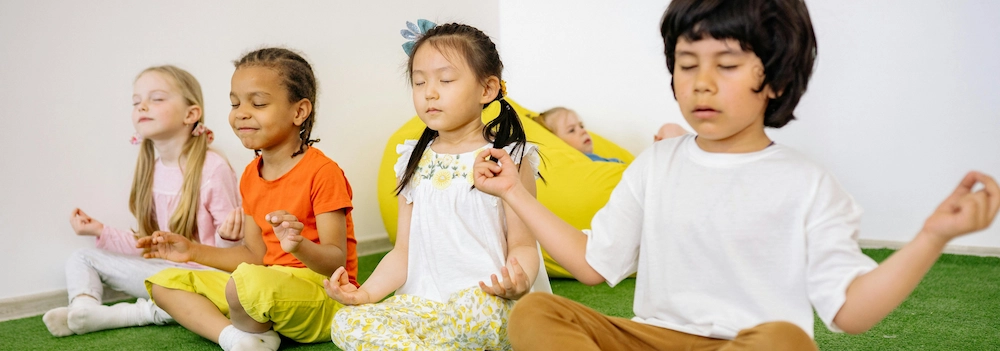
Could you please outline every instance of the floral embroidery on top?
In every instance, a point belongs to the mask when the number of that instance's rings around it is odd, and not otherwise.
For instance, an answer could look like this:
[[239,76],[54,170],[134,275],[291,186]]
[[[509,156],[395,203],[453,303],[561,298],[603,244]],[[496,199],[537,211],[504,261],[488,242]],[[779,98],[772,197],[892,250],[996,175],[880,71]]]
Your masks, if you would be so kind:
[[485,146],[473,152],[455,155],[434,153],[430,148],[425,149],[417,168],[411,181],[412,186],[417,186],[422,180],[430,180],[435,188],[443,190],[448,188],[454,179],[463,179],[468,185],[472,185],[474,181],[472,169],[470,164],[474,163],[473,158],[484,150]]

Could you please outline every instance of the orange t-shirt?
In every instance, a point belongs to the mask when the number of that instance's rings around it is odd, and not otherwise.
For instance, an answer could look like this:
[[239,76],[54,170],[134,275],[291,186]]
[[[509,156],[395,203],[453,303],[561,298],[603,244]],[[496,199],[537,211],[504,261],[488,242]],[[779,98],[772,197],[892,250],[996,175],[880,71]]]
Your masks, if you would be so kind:
[[291,170],[277,179],[269,181],[260,176],[261,157],[255,158],[246,168],[241,178],[240,187],[244,212],[252,217],[255,223],[261,228],[266,250],[262,264],[306,268],[305,264],[292,255],[283,251],[271,225],[265,221],[266,215],[277,210],[284,210],[296,216],[304,225],[301,235],[306,239],[320,244],[316,223],[316,215],[341,210],[346,210],[346,269],[349,274],[351,282],[356,284],[357,268],[356,242],[351,214],[352,206],[352,191],[342,169],[318,149],[309,147],[303,156]]

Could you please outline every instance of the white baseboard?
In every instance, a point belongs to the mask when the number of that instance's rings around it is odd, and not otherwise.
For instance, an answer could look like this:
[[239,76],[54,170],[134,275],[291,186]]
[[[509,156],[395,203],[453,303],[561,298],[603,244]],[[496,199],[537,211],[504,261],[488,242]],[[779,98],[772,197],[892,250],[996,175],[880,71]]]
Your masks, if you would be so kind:
[[[68,305],[67,291],[64,289],[10,298],[0,299],[0,322],[40,315],[51,309]],[[386,235],[365,239],[358,242],[357,250],[359,256],[390,251],[393,246]],[[126,294],[106,288],[103,301],[111,302],[132,298]]]
[[387,234],[373,238],[367,238],[359,240],[356,248],[358,257],[376,253],[386,252],[392,249],[393,245],[389,240]]
[[[963,246],[957,245],[947,245],[943,252],[950,254],[968,255],[990,257],[1000,257],[1000,248],[996,247]],[[898,250],[908,243],[906,242],[882,240],[860,239],[858,244],[863,248],[885,248],[894,249]]]

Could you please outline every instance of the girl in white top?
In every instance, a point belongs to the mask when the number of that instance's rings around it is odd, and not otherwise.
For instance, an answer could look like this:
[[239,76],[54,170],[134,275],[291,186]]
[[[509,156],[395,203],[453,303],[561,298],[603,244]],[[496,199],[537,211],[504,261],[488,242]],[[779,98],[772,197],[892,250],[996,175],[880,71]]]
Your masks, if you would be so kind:
[[[524,180],[533,192],[538,163],[537,147],[528,144],[516,113],[503,98],[502,63],[492,41],[482,32],[470,26],[452,23],[434,27],[416,41],[408,64],[415,108],[426,127],[419,141],[409,141],[397,147],[400,157],[395,168],[399,181],[399,227],[394,249],[385,256],[368,280],[359,289],[351,284],[344,269],[339,269],[326,284],[329,296],[348,306],[336,314],[332,329],[332,339],[341,349],[417,349],[440,348],[467,350],[509,350],[505,323],[513,302],[531,290],[550,291],[535,239],[516,215],[496,197],[481,192],[473,188],[472,168],[477,154],[489,147],[501,147],[515,155],[513,163],[523,170]],[[487,125],[481,121],[482,109],[494,102],[499,103],[501,114]],[[383,302],[377,303],[394,291],[396,295]]]
[[[122,230],[106,226],[77,208],[71,216],[70,222],[76,234],[96,237],[96,248],[86,248],[74,252],[66,262],[67,293],[71,305],[48,311],[42,318],[52,336],[65,336],[109,329],[152,324],[165,324],[173,319],[149,300],[143,279],[169,267],[205,269],[202,265],[175,263],[160,259],[143,259],[141,250],[136,248],[136,239],[160,230],[173,232],[208,245],[231,246],[241,243],[242,231],[219,227],[228,216],[234,216],[239,207],[238,189],[234,172],[224,157],[207,149],[213,135],[204,125],[202,94],[198,81],[189,73],[179,68],[170,65],[147,68],[137,77],[134,86],[132,120],[137,133],[132,142],[141,145],[129,205],[138,223],[137,230]],[[101,305],[104,284],[138,298],[135,303],[120,303],[113,306]]]

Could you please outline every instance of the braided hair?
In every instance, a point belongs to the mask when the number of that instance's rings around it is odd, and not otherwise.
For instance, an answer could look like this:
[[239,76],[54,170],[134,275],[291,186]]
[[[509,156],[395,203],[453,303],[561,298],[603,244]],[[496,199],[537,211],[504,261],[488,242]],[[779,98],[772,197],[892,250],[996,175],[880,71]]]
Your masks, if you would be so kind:
[[[288,93],[289,101],[294,102],[307,99],[312,103],[313,107],[310,113],[300,126],[299,137],[301,141],[299,149],[291,155],[294,157],[305,152],[309,146],[321,140],[311,138],[311,134],[315,121],[318,84],[310,64],[300,55],[290,50],[281,48],[264,48],[246,54],[234,63],[236,68],[260,66],[271,68],[276,70],[282,78],[283,83]],[[254,152],[259,153],[259,149]]]

